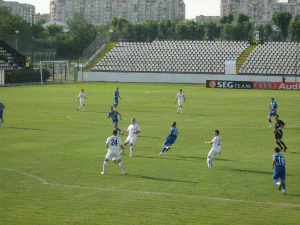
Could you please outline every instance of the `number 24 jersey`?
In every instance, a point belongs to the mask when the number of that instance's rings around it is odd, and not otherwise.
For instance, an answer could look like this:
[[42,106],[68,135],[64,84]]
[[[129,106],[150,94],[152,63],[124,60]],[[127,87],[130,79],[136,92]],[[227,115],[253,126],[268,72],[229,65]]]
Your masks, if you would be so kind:
[[120,138],[116,136],[112,136],[108,138],[106,142],[108,145],[109,143],[109,149],[112,151],[119,151],[119,146],[122,145],[122,142]]

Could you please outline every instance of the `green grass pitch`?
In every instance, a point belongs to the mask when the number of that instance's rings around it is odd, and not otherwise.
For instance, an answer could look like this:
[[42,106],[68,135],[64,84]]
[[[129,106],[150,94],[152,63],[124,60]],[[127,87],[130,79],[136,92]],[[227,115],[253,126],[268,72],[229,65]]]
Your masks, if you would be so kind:
[[[100,83],[24,86],[0,88],[0,100],[6,107],[4,111],[4,122],[0,130],[0,224],[279,224],[300,224],[300,199],[299,134],[300,129],[299,92],[293,91],[206,89],[204,85],[182,84],[150,84]],[[111,120],[107,118],[110,105],[114,103],[113,93],[118,85],[121,98],[117,111],[122,114],[123,120],[119,122],[119,128],[126,130],[133,116],[141,129],[134,147],[134,157],[129,157],[128,146],[122,159],[127,174],[123,175],[118,165],[110,161],[105,175],[100,175],[106,152],[106,139],[112,135],[113,128]],[[282,195],[278,188],[272,181],[272,157],[275,144],[274,135],[267,119],[271,96],[278,104],[278,113],[285,124],[283,140],[289,149],[284,154],[286,160],[287,180],[286,195]],[[203,143],[213,139],[213,131],[218,128],[223,144],[221,154],[215,157],[212,170],[208,170],[206,158],[211,146]],[[164,141],[170,130],[172,121],[176,121],[179,132],[177,140],[169,151],[159,156]],[[173,103],[181,87],[186,97],[186,101],[183,106],[184,114],[176,114],[178,105]],[[86,112],[76,111],[78,106],[77,97],[82,87],[86,95]],[[123,142],[127,135],[120,136]]]

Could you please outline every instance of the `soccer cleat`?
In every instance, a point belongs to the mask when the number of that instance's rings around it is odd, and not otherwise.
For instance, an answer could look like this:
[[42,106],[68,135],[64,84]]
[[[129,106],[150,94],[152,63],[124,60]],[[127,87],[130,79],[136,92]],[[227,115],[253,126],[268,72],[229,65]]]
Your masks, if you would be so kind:
[[77,112],[79,110],[77,107]]
[[126,172],[124,171],[121,172],[124,174],[126,174]]
[[285,151],[289,148],[284,148],[284,152],[287,152]]
[[158,155],[162,155],[163,153],[162,152]]
[[101,172],[101,174],[105,174],[105,172]]
[[281,146],[280,152],[281,151],[284,150]]

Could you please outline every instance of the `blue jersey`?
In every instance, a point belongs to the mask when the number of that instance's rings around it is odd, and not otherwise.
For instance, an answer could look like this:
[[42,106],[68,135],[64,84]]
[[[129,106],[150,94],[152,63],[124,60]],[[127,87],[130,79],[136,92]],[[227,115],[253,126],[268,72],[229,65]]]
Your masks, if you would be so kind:
[[114,95],[117,99],[119,96],[119,91],[116,90],[114,93]]
[[120,114],[116,111],[112,111],[114,112],[109,112],[108,117],[111,117],[112,119],[112,121],[118,121],[117,115]]
[[0,111],[3,111],[2,106],[4,108],[5,107],[3,103],[0,103]]
[[271,102],[270,105],[271,111],[274,111],[277,107],[277,103],[275,102]]
[[179,134],[179,131],[178,130],[175,126],[171,128],[171,133],[173,133],[169,136],[174,136],[176,139]]
[[285,170],[285,158],[282,154],[278,153],[277,153],[273,155],[273,162],[276,158],[275,167],[276,165],[275,171],[281,171]]

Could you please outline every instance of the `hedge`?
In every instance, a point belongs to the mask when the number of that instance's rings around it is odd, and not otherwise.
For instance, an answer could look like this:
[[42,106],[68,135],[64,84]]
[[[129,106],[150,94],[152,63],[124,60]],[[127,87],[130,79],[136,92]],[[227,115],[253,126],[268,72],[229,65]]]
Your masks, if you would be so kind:
[[[14,83],[24,83],[37,82],[41,82],[41,77],[40,70],[37,70],[25,69],[23,70],[9,70],[5,71],[5,84]],[[43,70],[43,82],[45,82],[51,75],[49,71],[45,70]]]

